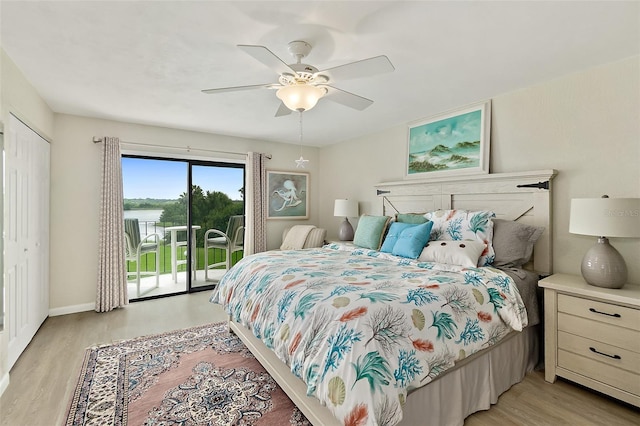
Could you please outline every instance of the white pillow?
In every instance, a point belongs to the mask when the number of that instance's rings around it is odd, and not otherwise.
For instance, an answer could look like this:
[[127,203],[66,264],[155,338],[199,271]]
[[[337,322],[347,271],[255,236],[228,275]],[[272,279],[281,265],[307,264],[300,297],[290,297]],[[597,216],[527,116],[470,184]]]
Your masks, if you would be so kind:
[[478,241],[468,240],[439,240],[435,241],[429,241],[419,256],[418,261],[442,263],[453,265],[459,265],[465,267],[476,267],[480,256],[485,249],[486,244]]
[[425,213],[424,217],[434,222],[431,233],[430,240],[434,241],[439,240],[451,240],[455,241],[464,240],[475,240],[487,244],[485,252],[481,256],[479,260],[479,266],[486,266],[492,264],[495,258],[495,254],[492,243],[493,237],[493,223],[492,218],[496,217],[493,211],[444,210],[436,210],[436,211]]

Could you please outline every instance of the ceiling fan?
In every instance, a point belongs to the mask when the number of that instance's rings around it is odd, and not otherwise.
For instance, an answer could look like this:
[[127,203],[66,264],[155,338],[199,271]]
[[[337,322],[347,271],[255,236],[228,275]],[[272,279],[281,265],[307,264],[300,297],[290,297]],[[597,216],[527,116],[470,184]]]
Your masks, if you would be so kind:
[[305,111],[314,107],[320,98],[325,98],[357,110],[363,110],[372,104],[372,100],[363,97],[337,88],[329,84],[336,80],[343,80],[374,75],[393,71],[394,67],[388,58],[383,55],[353,62],[319,71],[316,67],[301,62],[310,52],[312,47],[308,42],[296,40],[289,43],[288,50],[295,59],[297,63],[287,64],[267,48],[259,45],[238,45],[238,47],[279,74],[278,83],[271,83],[218,88],[202,90],[203,93],[210,94],[257,89],[277,89],[276,95],[282,102],[276,113],[276,117],[289,114],[293,111]]

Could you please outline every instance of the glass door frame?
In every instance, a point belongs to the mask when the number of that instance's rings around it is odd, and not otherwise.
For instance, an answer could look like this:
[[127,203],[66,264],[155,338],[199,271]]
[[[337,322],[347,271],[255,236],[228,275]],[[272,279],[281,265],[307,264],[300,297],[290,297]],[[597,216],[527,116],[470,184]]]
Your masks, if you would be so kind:
[[[189,190],[188,195],[188,210],[187,225],[189,230],[193,225],[193,220],[191,212],[192,208],[193,189],[193,166],[215,167],[234,168],[243,169],[243,177],[242,181],[243,195],[246,186],[246,165],[243,163],[215,161],[197,160],[188,160],[188,186]],[[195,287],[193,285],[190,272],[187,279],[187,293],[192,293],[201,291],[212,290],[217,286],[217,283],[212,283],[208,285],[204,285]],[[192,254],[191,247],[196,247],[197,252],[197,246],[194,246],[192,241],[193,233],[189,232],[187,234],[187,243],[189,248],[187,251],[187,264],[192,265]],[[246,209],[245,198],[243,197],[243,213]],[[207,268],[206,263],[203,268]]]
[[[187,184],[186,188],[187,198],[187,230],[193,226],[192,209],[193,193],[192,170],[193,166],[203,166],[231,168],[239,168],[243,170],[243,180],[242,184],[243,192],[246,187],[246,164],[243,162],[236,162],[230,161],[193,159],[157,156],[149,155],[140,155],[130,153],[126,154],[122,154],[120,158],[132,158],[146,160],[172,161],[185,163],[187,167]],[[214,289],[217,283],[193,287],[192,282],[192,277],[190,265],[192,265],[192,257],[193,237],[192,232],[187,232],[187,251],[186,262],[187,266],[186,283],[186,290],[171,293],[154,295],[131,299],[130,302],[137,302],[161,298],[210,290]],[[246,208],[245,200],[243,196],[243,210],[247,209]]]

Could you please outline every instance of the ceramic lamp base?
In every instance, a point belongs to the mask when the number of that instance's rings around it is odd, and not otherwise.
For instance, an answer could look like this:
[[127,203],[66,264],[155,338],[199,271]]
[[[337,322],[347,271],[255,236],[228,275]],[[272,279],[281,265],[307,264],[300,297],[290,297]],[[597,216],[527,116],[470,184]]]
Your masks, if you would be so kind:
[[338,236],[341,241],[349,241],[353,240],[354,235],[354,231],[352,226],[346,217],[345,219],[341,224],[340,228],[339,229]]
[[589,284],[600,287],[617,289],[622,287],[626,284],[628,276],[627,268],[624,260],[618,251],[610,245],[607,238],[601,237],[595,245],[588,250],[583,259],[581,266],[581,271],[584,279]]

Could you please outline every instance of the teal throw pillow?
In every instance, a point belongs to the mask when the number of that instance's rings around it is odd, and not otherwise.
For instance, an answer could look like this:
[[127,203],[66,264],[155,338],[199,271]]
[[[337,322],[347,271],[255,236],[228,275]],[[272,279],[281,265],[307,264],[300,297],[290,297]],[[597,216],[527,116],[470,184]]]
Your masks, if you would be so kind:
[[379,250],[388,224],[391,218],[387,216],[376,216],[364,215],[360,217],[354,236],[353,244],[360,247],[368,248],[374,250]]
[[392,254],[403,257],[417,259],[428,241],[433,223],[430,221],[423,224],[409,227],[403,230],[393,248]]
[[397,222],[412,224],[421,224],[425,223],[429,220],[428,219],[424,217],[424,214],[412,213],[409,213],[405,214],[397,214],[397,219],[396,217]]
[[392,253],[395,245],[402,231],[409,227],[418,226],[410,223],[393,222],[390,226],[381,248],[380,249],[381,252]]

